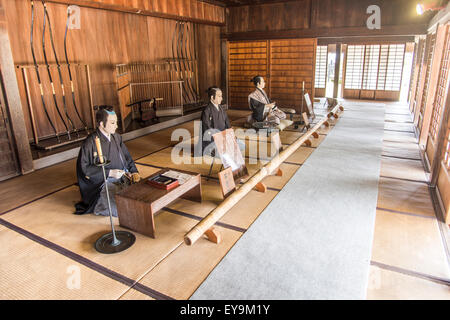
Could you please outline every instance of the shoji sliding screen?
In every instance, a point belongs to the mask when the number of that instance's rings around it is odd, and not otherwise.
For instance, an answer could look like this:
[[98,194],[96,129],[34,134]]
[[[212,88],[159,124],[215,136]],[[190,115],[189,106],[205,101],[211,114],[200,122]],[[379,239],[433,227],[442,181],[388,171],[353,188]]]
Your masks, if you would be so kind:
[[438,80],[431,116],[431,120],[426,147],[426,151],[427,157],[431,165],[433,163],[434,159],[433,159],[436,148],[439,131],[439,127],[441,120],[445,102],[448,94],[447,90],[449,78],[450,56],[450,34],[447,29],[444,49],[442,57],[440,64],[440,68]]
[[315,75],[315,97],[325,97],[326,91],[326,78],[327,74],[328,52],[328,46],[324,45],[325,46],[317,46],[316,54]]
[[429,50],[426,57],[426,70],[425,81],[422,93],[422,97],[420,101],[420,106],[418,118],[418,125],[419,131],[421,131],[424,118],[425,111],[425,107],[427,102],[427,98],[430,81],[431,72],[432,68],[432,64],[434,53],[436,41],[436,33],[434,33],[431,37],[430,43]]
[[348,45],[346,54],[345,65],[344,87],[343,96],[345,98],[368,99],[399,100],[401,87],[405,49],[405,44],[372,44],[370,45]]

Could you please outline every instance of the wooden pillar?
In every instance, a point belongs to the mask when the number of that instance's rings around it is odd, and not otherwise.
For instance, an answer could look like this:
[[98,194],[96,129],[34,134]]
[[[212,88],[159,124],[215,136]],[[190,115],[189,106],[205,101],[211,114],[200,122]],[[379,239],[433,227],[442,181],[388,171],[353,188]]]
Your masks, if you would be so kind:
[[336,55],[335,66],[334,81],[333,98],[337,98],[338,97],[339,83],[339,75],[341,59],[341,43],[337,43],[336,46]]
[[0,0],[0,64],[1,76],[3,80],[4,86],[5,101],[7,105],[7,109],[9,113],[13,135],[18,154],[19,162],[22,174],[28,173],[33,171],[33,167],[32,156],[27,133],[18,85],[15,70],[9,37],[5,11],[4,0]]
[[228,49],[227,40],[223,39],[221,41],[221,88],[223,93],[223,97],[226,102],[228,106],[229,109],[230,107],[229,97],[228,90],[228,78],[227,73],[228,53]]

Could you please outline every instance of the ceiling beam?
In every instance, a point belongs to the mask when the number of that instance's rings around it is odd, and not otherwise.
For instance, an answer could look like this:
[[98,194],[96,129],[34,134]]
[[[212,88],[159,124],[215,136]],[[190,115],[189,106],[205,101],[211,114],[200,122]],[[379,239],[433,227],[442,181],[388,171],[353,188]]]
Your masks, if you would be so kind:
[[383,28],[378,30],[370,30],[365,27],[351,27],[329,28],[299,29],[284,30],[262,31],[237,32],[231,33],[222,33],[221,38],[231,41],[246,40],[258,40],[277,39],[300,38],[333,38],[356,37],[390,36],[409,36],[425,34],[427,33],[427,24],[416,24],[414,25],[384,26]]
[[182,21],[218,26],[225,26],[225,21],[219,22],[203,19],[194,18],[190,17],[171,14],[148,10],[141,8],[125,5],[117,4],[113,4],[99,1],[87,0],[47,0],[46,3],[52,3],[68,5],[76,5],[82,7],[112,11],[135,14],[160,18]]

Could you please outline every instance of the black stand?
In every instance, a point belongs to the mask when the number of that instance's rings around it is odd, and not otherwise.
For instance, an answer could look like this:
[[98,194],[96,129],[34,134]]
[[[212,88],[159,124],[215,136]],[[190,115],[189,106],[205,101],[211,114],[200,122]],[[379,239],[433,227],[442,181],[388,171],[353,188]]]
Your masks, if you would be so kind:
[[299,125],[303,125],[304,123],[303,119],[302,121],[302,117],[304,102],[304,88],[302,88],[302,99],[300,115],[300,120],[298,121],[296,121],[292,124],[294,124],[294,128],[297,129]]
[[132,233],[125,231],[121,231],[115,232],[114,224],[113,224],[111,207],[106,175],[105,168],[111,161],[105,160],[102,164],[97,157],[95,165],[102,167],[107,197],[110,221],[112,232],[105,234],[98,239],[95,244],[95,248],[98,252],[106,254],[117,253],[126,250],[134,244],[136,238]]

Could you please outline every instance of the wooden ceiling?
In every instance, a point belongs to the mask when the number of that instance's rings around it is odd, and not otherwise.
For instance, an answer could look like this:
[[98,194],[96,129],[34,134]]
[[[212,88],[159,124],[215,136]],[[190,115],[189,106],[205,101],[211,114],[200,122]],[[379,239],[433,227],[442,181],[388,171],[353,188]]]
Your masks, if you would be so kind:
[[238,6],[250,5],[254,5],[268,3],[280,2],[289,1],[293,1],[291,0],[200,0],[200,1],[225,7]]

